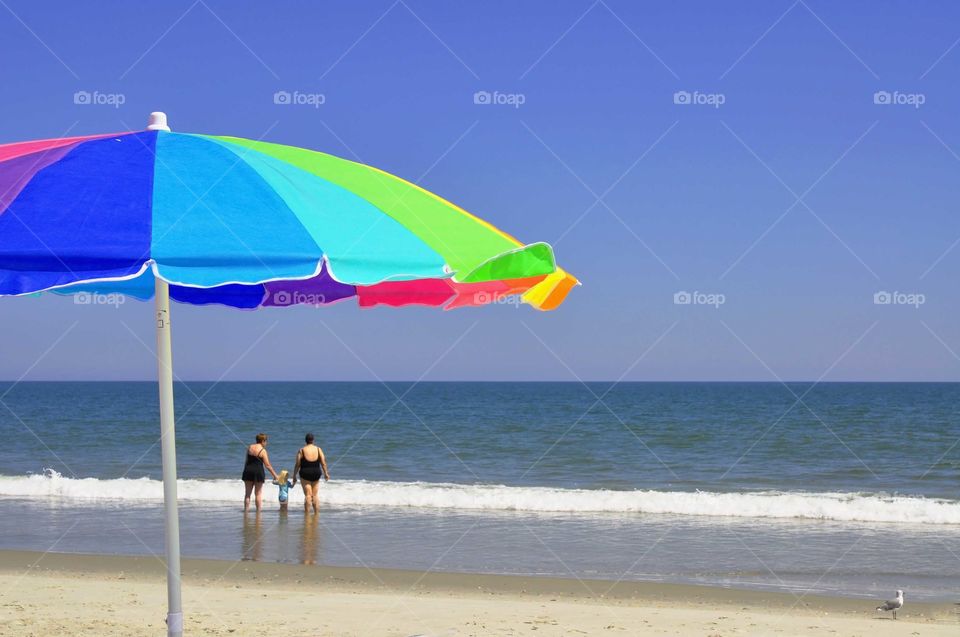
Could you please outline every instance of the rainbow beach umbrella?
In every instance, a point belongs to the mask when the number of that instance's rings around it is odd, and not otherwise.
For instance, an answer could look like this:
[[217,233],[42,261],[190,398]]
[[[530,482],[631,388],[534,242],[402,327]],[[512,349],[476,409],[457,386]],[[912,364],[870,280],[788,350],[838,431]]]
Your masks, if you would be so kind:
[[311,150],[239,138],[169,132],[164,113],[153,113],[145,131],[35,141],[0,145],[0,296],[15,296],[47,291],[63,294],[119,293],[142,299],[155,298],[168,579],[168,635],[182,635],[182,622],[170,321],[170,300],[196,305],[217,304],[243,309],[356,301],[360,307],[422,305],[452,309],[500,302],[508,295],[543,311],[557,308],[578,281],[556,265],[552,248],[546,243],[525,244],[436,195],[398,177],[369,166]]
[[419,187],[375,168],[315,151],[247,139],[168,132],[162,124],[145,131],[0,145],[0,295],[16,295],[48,290],[64,293],[107,291],[149,299],[153,294],[154,278],[168,282],[173,300],[194,304],[216,303],[239,308],[302,304],[319,305],[352,299],[361,306],[418,304],[451,308],[492,303],[510,294],[541,310],[556,308],[577,280],[556,266],[551,246],[541,243],[524,244],[464,210]]

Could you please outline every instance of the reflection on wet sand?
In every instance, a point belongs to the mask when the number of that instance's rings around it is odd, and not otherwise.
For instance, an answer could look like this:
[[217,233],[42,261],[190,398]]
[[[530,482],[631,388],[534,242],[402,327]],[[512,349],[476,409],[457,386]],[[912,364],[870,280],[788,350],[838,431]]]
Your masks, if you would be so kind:
[[299,542],[296,536],[299,516],[291,517],[282,510],[274,523],[272,514],[267,516],[271,521],[264,527],[263,514],[250,514],[244,516],[241,534],[241,559],[247,561],[262,561],[299,562],[303,564],[316,564],[322,561],[322,534],[319,521],[320,516],[316,514],[306,514],[302,519]]
[[262,532],[262,517],[260,511],[253,515],[244,515],[242,533],[242,560],[261,561],[263,553]]
[[[286,509],[280,509],[278,512],[278,518],[274,532],[270,532],[271,538],[269,541],[272,546],[276,542],[276,548],[280,561],[291,561],[288,556],[291,554],[292,548],[291,546],[294,542],[289,525],[289,516]],[[276,540],[273,540],[274,535]]]
[[306,564],[316,564],[320,541],[319,526],[319,514],[305,514],[303,524],[303,530],[301,548],[301,563]]

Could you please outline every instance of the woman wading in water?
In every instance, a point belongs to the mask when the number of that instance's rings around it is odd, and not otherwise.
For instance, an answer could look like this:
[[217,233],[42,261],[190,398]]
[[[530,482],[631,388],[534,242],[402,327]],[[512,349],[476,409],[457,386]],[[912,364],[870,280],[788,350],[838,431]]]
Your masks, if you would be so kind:
[[267,436],[264,432],[256,435],[256,442],[248,446],[245,457],[245,462],[242,477],[245,487],[244,512],[248,512],[250,505],[251,493],[255,493],[255,505],[258,512],[262,509],[262,490],[265,480],[265,468],[272,474],[273,479],[277,479],[277,474],[270,464],[266,448]]
[[322,450],[314,444],[315,437],[311,432],[305,435],[306,444],[297,453],[294,471],[294,483],[300,478],[305,498],[305,513],[309,512],[312,504],[314,514],[319,512],[318,486],[320,479],[329,480],[329,473]]

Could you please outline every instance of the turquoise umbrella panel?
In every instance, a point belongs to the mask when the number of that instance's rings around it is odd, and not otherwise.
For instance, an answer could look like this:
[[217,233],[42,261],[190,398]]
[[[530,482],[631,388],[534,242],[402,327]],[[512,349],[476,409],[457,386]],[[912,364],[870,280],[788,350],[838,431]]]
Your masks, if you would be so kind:
[[160,133],[157,140],[157,157],[154,169],[154,191],[151,211],[152,221],[152,239],[150,255],[156,263],[158,275],[169,281],[207,287],[230,283],[308,277],[318,272],[324,253],[283,200],[259,175],[252,167],[224,148],[189,135]]
[[241,161],[250,166],[285,203],[318,245],[322,245],[327,262],[340,280],[369,285],[388,279],[442,278],[448,275],[444,259],[417,236],[364,198],[328,180],[321,179],[297,167],[256,151],[208,138],[194,137],[208,143],[219,144],[234,156],[235,161]]

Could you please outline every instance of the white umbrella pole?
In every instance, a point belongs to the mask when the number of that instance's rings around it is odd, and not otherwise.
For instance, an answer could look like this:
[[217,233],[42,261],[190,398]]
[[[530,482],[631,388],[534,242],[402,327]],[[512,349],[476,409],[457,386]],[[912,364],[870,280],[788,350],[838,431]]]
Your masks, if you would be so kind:
[[[181,571],[177,484],[176,447],[173,390],[172,345],[170,322],[170,303],[168,282],[155,277],[155,292],[158,376],[161,430],[161,447],[165,527],[165,551],[167,571],[168,604],[167,627],[168,637],[181,637],[183,632],[183,617],[181,599]],[[159,112],[150,113],[147,130],[169,131],[166,114]]]
[[167,572],[168,603],[167,630],[168,637],[181,637],[183,632],[183,617],[181,601],[181,576],[179,522],[178,513],[175,427],[173,393],[172,346],[169,311],[170,307],[169,284],[156,277],[155,289],[158,377],[161,427],[161,443],[165,528],[165,549]]

